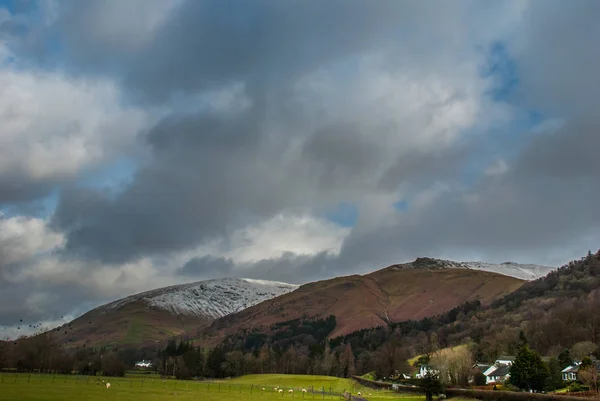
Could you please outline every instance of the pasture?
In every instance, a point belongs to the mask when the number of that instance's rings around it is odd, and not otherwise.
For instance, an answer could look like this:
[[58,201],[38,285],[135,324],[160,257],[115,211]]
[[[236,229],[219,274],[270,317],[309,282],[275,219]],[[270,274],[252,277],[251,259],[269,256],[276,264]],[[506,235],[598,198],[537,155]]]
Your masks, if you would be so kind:
[[[360,391],[367,400],[423,401],[425,396],[397,394],[393,392],[364,388],[352,380],[323,376],[293,375],[249,375],[234,379],[215,381],[193,381],[167,380],[156,377],[135,377],[113,378],[96,377],[0,373],[0,401],[60,401],[64,400],[93,401],[155,401],[176,400],[187,401],[195,400],[218,401],[235,399],[239,401],[255,401],[275,399],[342,400],[340,394],[345,390],[355,395]],[[105,386],[100,380],[110,383],[110,389]],[[276,385],[282,392],[275,390]],[[301,389],[308,389],[305,394]]]

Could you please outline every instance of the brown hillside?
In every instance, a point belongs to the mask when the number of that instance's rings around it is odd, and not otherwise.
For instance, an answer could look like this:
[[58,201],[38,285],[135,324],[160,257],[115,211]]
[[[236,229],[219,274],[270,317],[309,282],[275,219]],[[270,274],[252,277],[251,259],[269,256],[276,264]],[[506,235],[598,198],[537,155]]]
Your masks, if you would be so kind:
[[98,347],[117,344],[128,345],[148,345],[182,333],[210,321],[207,317],[175,315],[167,311],[149,306],[144,300],[138,300],[107,312],[104,308],[97,308],[72,321],[52,331],[54,337],[61,344],[67,347],[76,346]]
[[295,291],[267,301],[235,314],[219,319],[197,332],[199,341],[211,344],[219,341],[224,335],[246,328],[256,328],[299,318],[336,316],[337,326],[331,337],[343,335],[357,330],[384,325],[389,321],[395,322],[434,316],[449,310],[467,301],[479,299],[484,305],[519,288],[525,281],[494,273],[466,269],[422,268],[407,268],[407,264],[391,266],[364,276],[356,275],[336,278],[304,285]]

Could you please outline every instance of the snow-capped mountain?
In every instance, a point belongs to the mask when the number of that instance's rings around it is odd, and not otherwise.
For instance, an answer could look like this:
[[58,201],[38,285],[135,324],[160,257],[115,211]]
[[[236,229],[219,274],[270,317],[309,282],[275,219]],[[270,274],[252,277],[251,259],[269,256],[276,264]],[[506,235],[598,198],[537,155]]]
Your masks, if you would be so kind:
[[546,275],[556,268],[553,267],[531,264],[520,264],[513,262],[506,262],[497,264],[484,262],[460,262],[431,258],[422,257],[417,259],[411,263],[411,267],[416,268],[422,267],[433,268],[462,268],[492,272],[528,281],[537,279]]
[[106,312],[124,307],[129,304],[139,301],[143,301],[151,307],[160,309],[177,315],[202,316],[209,318],[218,318],[231,314],[292,291],[299,287],[298,285],[272,281],[241,278],[223,278],[178,285],[156,289],[130,296],[105,305],[98,308],[100,312]]

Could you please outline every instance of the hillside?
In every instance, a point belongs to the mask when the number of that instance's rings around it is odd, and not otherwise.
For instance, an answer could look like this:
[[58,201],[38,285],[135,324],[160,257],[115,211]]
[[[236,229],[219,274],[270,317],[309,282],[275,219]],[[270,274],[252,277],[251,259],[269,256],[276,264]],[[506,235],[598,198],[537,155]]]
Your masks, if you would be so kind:
[[192,334],[204,343],[214,344],[227,335],[242,329],[265,327],[281,322],[304,318],[325,318],[330,315],[335,316],[337,324],[330,337],[335,337],[363,329],[385,325],[389,323],[423,318],[440,314],[468,301],[478,300],[485,305],[519,288],[525,282],[519,279],[481,270],[414,263],[423,261],[419,259],[412,263],[401,265],[393,265],[366,275],[356,275],[331,279],[303,285],[297,290],[234,314],[216,320],[210,325]]
[[52,331],[60,342],[69,345],[103,346],[109,344],[145,344],[163,340],[169,337],[177,335],[218,318],[237,312],[261,302],[295,290],[297,285],[270,281],[233,278],[225,278],[172,286],[149,291],[127,297],[96,308],[71,322]]
[[483,262],[460,262],[424,257],[426,258],[419,258],[411,263],[397,266],[403,266],[406,268],[412,268],[420,266],[426,266],[432,268],[438,267],[441,268],[462,268],[492,272],[525,280],[535,280],[545,276],[556,269],[554,267],[531,264],[520,264],[513,262],[504,262],[499,264]]
[[516,353],[520,332],[524,333],[530,346],[543,355],[555,356],[560,352],[578,345],[584,349],[600,344],[600,257],[600,251],[572,262],[537,280],[528,282],[516,290],[486,305],[464,305],[445,314],[427,319],[394,323],[388,327],[355,332],[337,340],[336,344],[346,342],[350,343],[355,351],[365,351],[382,345],[381,339],[389,336],[392,331],[400,335],[405,345],[411,349],[413,355],[423,352],[429,345],[427,340],[434,332],[439,347],[448,347],[471,342],[474,356],[479,361],[493,361],[498,355]]

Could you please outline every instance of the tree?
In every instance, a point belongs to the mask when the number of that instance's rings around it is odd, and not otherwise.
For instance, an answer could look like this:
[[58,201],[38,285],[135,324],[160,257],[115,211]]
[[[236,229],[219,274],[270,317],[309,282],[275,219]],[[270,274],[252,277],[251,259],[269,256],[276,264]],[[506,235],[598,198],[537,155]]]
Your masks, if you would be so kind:
[[116,352],[112,351],[102,355],[101,365],[102,367],[102,371],[104,376],[114,376],[123,377],[125,374],[125,365]]
[[350,377],[356,375],[355,358],[350,344],[346,344],[343,352],[340,356],[340,363],[341,373],[343,377]]
[[442,392],[444,388],[443,384],[439,377],[437,373],[430,371],[428,372],[421,382],[421,387],[426,395],[426,401],[433,401],[433,394],[438,394]]
[[470,351],[465,347],[459,347],[461,348],[441,350],[437,352],[432,356],[430,364],[433,368],[439,372],[440,379],[442,383],[454,385],[467,386],[472,373],[472,368],[474,363]]
[[532,350],[525,344],[519,351],[513,363],[510,368],[510,383],[521,389],[540,391],[543,390],[549,375],[548,367],[542,360],[539,354]]
[[574,362],[569,349],[565,349],[558,355],[557,359],[562,370],[563,369],[573,364],[573,362]]
[[596,344],[590,341],[582,341],[578,342],[571,347],[571,353],[574,358],[581,360],[586,357],[588,357],[595,352],[599,348]]
[[598,374],[598,370],[595,365],[590,358],[584,358],[590,361],[588,363],[584,364],[583,360],[579,368],[578,375],[579,380],[585,385],[589,387],[593,391],[598,391],[598,382],[599,378]]
[[546,386],[546,390],[556,390],[564,387],[564,383],[562,379],[562,375],[561,370],[562,370],[561,363],[558,359],[552,358],[548,363],[548,369],[549,375],[547,379]]

